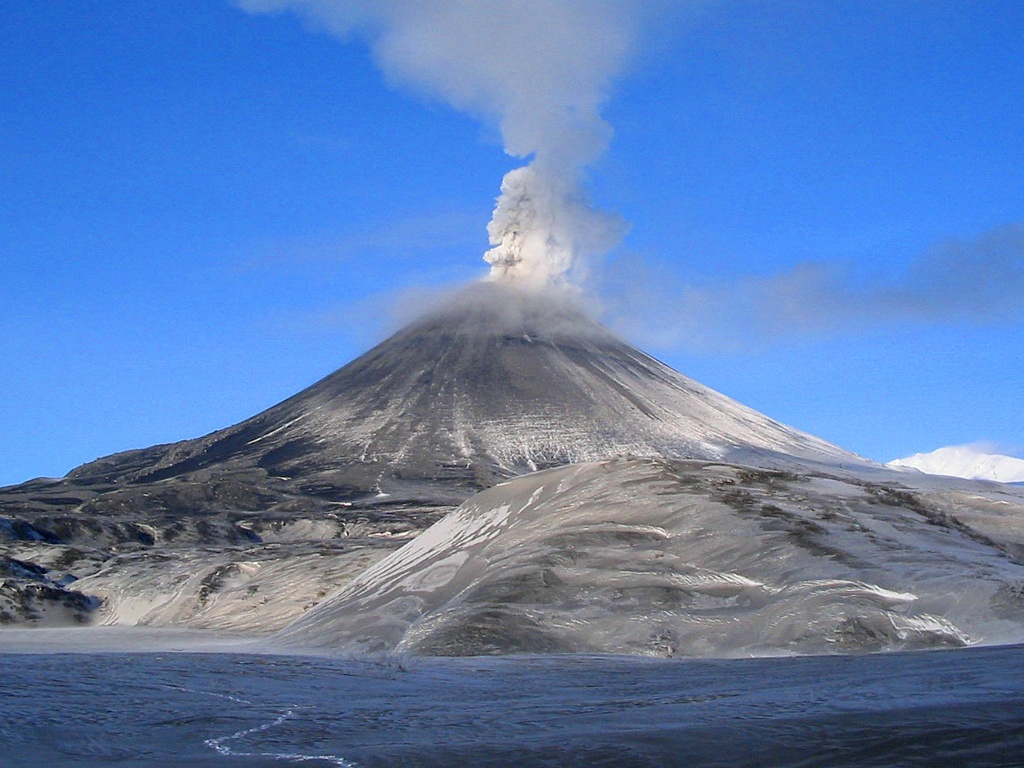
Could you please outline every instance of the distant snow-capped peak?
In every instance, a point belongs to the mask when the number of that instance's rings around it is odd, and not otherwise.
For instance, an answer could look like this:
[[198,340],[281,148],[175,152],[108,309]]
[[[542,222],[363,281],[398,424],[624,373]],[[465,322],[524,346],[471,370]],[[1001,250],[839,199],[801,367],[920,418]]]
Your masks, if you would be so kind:
[[929,453],[921,453],[889,462],[888,466],[900,468],[913,468],[931,474],[1008,483],[1024,482],[1024,459],[988,452],[985,446],[973,444],[939,448]]

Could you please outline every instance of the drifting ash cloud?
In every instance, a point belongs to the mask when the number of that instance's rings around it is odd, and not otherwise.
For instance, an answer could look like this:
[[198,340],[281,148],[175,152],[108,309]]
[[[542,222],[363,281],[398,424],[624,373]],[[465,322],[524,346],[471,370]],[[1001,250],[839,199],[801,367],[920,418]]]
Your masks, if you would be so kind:
[[799,337],[826,337],[897,324],[997,324],[1024,320],[1024,224],[1011,224],[991,230],[972,241],[953,239],[937,244],[911,261],[901,275],[861,279],[848,264],[808,263],[771,277],[749,277],[710,287],[673,284],[668,276],[641,275],[635,264],[629,265],[630,280],[613,271],[602,280],[603,310],[610,324],[629,337],[659,347],[681,347],[704,352],[734,351]]
[[240,7],[252,13],[295,11],[313,25],[343,39],[358,35],[368,41],[379,66],[392,83],[434,97],[498,127],[507,153],[531,162],[506,174],[488,232],[492,248],[485,254],[493,278],[541,286],[567,282],[572,274],[583,270],[588,256],[606,251],[617,242],[623,230],[618,218],[591,208],[582,187],[583,170],[606,149],[612,130],[599,114],[615,75],[623,68],[636,43],[639,20],[649,13],[652,3],[636,0],[369,0],[235,0]]

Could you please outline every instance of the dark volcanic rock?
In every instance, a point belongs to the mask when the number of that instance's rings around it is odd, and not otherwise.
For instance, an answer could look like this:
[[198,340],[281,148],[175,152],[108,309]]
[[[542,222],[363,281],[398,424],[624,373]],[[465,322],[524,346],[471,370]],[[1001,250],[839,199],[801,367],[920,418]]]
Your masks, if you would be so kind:
[[100,605],[100,600],[68,588],[69,578],[54,579],[49,569],[34,563],[0,555],[0,625],[16,623],[41,625],[65,623],[69,620],[76,623],[85,623]]

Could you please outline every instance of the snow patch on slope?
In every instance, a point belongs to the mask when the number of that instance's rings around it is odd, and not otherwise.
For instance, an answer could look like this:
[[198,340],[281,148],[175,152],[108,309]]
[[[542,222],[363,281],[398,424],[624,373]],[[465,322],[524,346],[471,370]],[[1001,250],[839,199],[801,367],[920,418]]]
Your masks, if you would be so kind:
[[987,452],[985,446],[977,443],[940,448],[929,453],[921,453],[889,462],[890,467],[916,469],[922,472],[929,474],[1008,483],[1024,482],[1024,459]]

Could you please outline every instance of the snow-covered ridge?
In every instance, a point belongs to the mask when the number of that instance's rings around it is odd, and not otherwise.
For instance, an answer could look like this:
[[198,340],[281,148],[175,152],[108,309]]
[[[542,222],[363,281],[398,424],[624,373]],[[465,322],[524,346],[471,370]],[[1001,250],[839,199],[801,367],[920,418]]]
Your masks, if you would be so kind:
[[985,452],[980,446],[972,444],[940,448],[929,453],[921,453],[889,462],[890,467],[915,469],[928,474],[1009,483],[1024,482],[1024,460],[1010,456]]
[[369,568],[278,634],[279,642],[339,650],[464,655],[549,652],[722,657],[953,647],[981,642],[1019,642],[1024,635],[1024,606],[1019,593],[1024,567],[1006,556],[1021,545],[1022,498],[1016,493],[912,492],[893,472],[843,480],[830,473],[773,471],[713,462],[652,459],[614,459],[524,475],[477,494],[411,542]]

